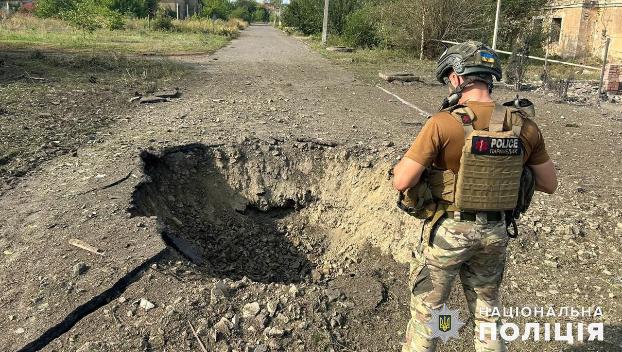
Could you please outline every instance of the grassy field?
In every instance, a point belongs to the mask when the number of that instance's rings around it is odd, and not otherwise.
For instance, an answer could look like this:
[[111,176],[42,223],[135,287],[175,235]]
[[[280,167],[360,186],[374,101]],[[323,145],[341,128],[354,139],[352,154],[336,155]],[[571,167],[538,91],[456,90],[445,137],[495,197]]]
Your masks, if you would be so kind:
[[198,21],[173,21],[173,31],[159,31],[147,29],[147,22],[135,20],[128,22],[127,29],[110,31],[103,29],[90,32],[73,28],[64,22],[56,19],[42,19],[34,17],[16,15],[6,20],[0,22],[0,50],[7,51],[37,50],[44,51],[62,51],[67,52],[148,55],[201,54],[213,52],[226,44],[230,38],[236,36],[239,30],[237,23],[214,23],[208,20]]
[[[347,65],[366,78],[376,79],[378,72],[399,71],[413,72],[433,79],[436,66],[435,60],[424,59],[420,61],[417,54],[403,50],[397,50],[377,48],[370,49],[362,48],[357,48],[354,52],[348,53],[327,51],[322,45],[318,36],[300,37],[299,32],[292,35],[297,35],[316,51],[325,57],[338,64]],[[549,76],[554,80],[599,80],[600,70],[592,70],[558,64],[549,63]],[[525,81],[538,81],[543,71],[543,61],[530,60],[526,68]],[[329,38],[328,46],[335,45],[344,45],[343,41],[338,38]],[[509,58],[506,54],[501,54],[501,59],[504,66],[504,76],[507,72],[507,62]]]

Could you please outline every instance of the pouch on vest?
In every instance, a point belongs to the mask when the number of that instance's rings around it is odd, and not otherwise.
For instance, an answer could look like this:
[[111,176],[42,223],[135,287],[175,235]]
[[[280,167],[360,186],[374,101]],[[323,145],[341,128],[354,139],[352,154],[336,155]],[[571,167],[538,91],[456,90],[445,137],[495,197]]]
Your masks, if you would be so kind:
[[523,150],[520,135],[521,121],[520,125],[515,126],[511,114],[508,122],[506,118],[506,107],[496,106],[488,130],[474,130],[470,121],[462,120],[466,136],[461,158],[460,167],[457,177],[455,189],[455,206],[461,210],[484,211],[500,211],[516,209],[520,185],[521,174],[523,170]]
[[397,204],[400,209],[413,216],[419,219],[428,219],[432,217],[436,210],[436,203],[434,200],[428,181],[428,173],[426,169],[418,184],[410,188],[403,192],[400,192]]
[[531,202],[535,189],[535,179],[532,169],[525,165],[521,174],[520,185],[517,204],[515,209],[506,211],[505,213],[506,227],[513,226],[513,233],[508,232],[509,236],[514,238],[518,236],[518,228],[516,224],[516,220],[519,219],[522,213],[526,212]]
[[444,170],[435,168],[431,168],[428,173],[428,182],[432,192],[432,196],[436,201],[450,204],[454,202],[454,191],[455,187],[456,175],[450,170]]

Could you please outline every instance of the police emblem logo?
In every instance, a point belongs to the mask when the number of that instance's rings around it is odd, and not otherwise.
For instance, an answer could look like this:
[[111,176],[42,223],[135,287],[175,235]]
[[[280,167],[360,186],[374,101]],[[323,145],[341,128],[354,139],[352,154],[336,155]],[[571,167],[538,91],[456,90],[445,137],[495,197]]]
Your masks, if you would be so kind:
[[439,326],[439,330],[442,332],[447,332],[451,330],[451,315],[439,315],[439,321],[438,319]]
[[472,139],[471,152],[472,154],[481,155],[498,155],[496,156],[505,155],[522,155],[522,142],[519,137],[501,138],[474,136]]
[[467,125],[472,124],[472,120],[470,116],[465,114],[464,113],[461,117],[463,124]]
[[459,329],[465,324],[460,319],[458,310],[450,310],[444,303],[441,309],[433,310],[431,312],[432,317],[428,323],[428,325],[431,329],[432,334],[431,335],[432,338],[440,338],[443,342],[447,342],[451,338],[458,338]]

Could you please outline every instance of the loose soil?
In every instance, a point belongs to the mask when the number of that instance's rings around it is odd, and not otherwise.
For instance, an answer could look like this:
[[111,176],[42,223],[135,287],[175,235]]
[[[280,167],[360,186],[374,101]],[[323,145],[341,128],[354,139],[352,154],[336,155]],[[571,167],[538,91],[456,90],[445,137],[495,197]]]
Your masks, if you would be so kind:
[[[75,312],[80,312],[73,323],[53,328],[45,351],[200,351],[199,340],[211,351],[399,351],[409,313],[407,280],[409,252],[420,223],[397,210],[387,171],[412,141],[426,119],[377,88],[378,84],[427,111],[434,111],[445,92],[428,71],[415,72],[424,80],[407,86],[389,84],[321,57],[297,40],[266,26],[252,26],[237,40],[214,55],[176,58],[193,69],[193,74],[174,83],[183,91],[182,98],[154,105],[131,107],[117,103],[119,118],[107,123],[96,143],[77,142],[73,153],[58,153],[19,174],[5,173],[6,185],[0,200],[1,283],[0,306],[0,350],[17,351]],[[514,342],[513,351],[622,351],[622,310],[619,297],[622,284],[620,229],[621,118],[609,109],[558,104],[541,95],[529,93],[538,110],[537,120],[560,174],[560,189],[554,196],[537,195],[532,208],[521,221],[521,237],[511,242],[501,297],[505,306],[603,307],[606,341],[571,346],[554,342]],[[472,347],[469,323],[458,339],[440,346],[439,351],[469,351]],[[449,304],[467,317],[460,287],[456,285]],[[103,250],[100,256],[67,244],[74,237]],[[515,93],[502,88],[495,92],[500,100],[511,99]],[[81,304],[94,309],[86,316]]]

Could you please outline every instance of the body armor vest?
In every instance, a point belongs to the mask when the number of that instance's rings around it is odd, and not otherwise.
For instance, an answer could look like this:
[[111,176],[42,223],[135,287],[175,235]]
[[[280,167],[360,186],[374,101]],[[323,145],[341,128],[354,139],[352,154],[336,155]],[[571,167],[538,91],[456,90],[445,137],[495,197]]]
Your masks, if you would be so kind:
[[465,134],[465,142],[462,152],[459,171],[456,176],[451,170],[431,170],[428,181],[434,198],[446,204],[453,204],[458,210],[481,211],[500,211],[511,210],[516,207],[519,193],[521,176],[523,169],[523,149],[520,137],[524,116],[530,115],[528,111],[520,109],[497,105],[494,110],[488,130],[474,130],[472,123],[475,117],[473,113],[468,107],[462,106],[445,111],[449,113],[463,126]]

